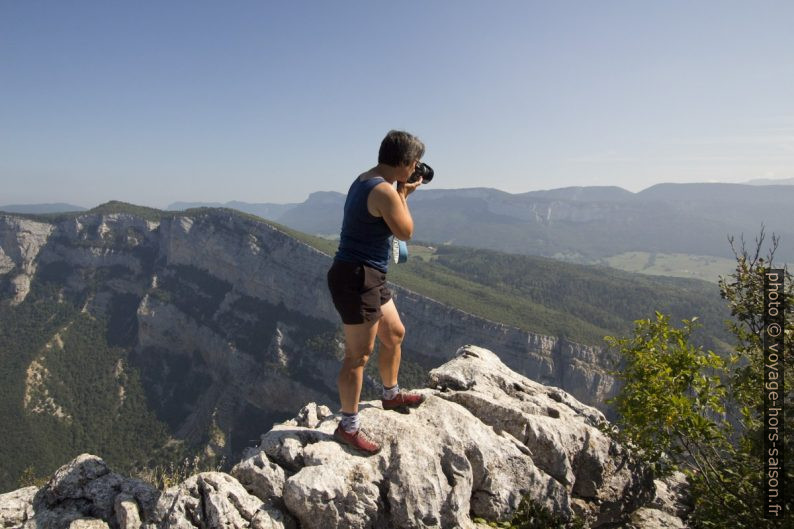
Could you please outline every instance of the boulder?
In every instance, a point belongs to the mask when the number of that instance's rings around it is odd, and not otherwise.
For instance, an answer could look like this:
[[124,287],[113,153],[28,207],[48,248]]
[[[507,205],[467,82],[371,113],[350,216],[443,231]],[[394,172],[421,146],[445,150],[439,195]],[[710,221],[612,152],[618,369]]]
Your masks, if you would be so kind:
[[9,495],[0,496],[0,520],[5,526],[20,527],[27,529],[66,529],[72,527],[98,527],[97,523],[104,523],[107,527],[128,529],[132,527],[140,528],[141,522],[153,522],[156,502],[161,494],[154,487],[140,480],[122,476],[112,472],[101,458],[88,454],[82,454],[56,471],[47,484],[39,490],[31,487],[10,494],[25,493],[24,498],[28,503],[23,521],[20,525],[11,524],[6,513],[22,512],[13,508],[14,498]]
[[22,527],[27,520],[33,517],[33,499],[38,490],[36,487],[31,486],[0,495],[0,527]]
[[246,489],[250,493],[265,502],[269,502],[275,505],[283,506],[282,496],[286,477],[285,472],[281,467],[269,460],[264,452],[256,451],[254,453],[233,467],[231,473]]
[[612,440],[597,427],[606,421],[602,412],[593,407],[583,404],[561,389],[537,383],[507,368],[495,353],[479,347],[467,346],[460,349],[456,357],[430,372],[431,385],[438,390],[440,398],[460,404],[480,421],[518,444],[541,471],[563,486],[576,513],[596,526],[615,523],[634,510],[652,499],[654,488],[652,472],[637,462],[629,452]]

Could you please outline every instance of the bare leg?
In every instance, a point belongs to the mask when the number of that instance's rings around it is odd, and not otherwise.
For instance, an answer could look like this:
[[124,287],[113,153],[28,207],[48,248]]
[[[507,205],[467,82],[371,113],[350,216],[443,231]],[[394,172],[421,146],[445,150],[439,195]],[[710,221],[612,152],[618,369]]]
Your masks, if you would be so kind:
[[361,389],[362,388],[364,368],[373,350],[375,337],[379,326],[379,321],[353,325],[343,325],[345,340],[345,357],[338,378],[338,386],[342,408],[344,413],[357,413]]
[[382,305],[381,308],[383,315],[380,320],[380,324],[377,330],[377,335],[381,343],[379,351],[379,370],[383,385],[387,387],[391,387],[398,383],[398,376],[401,357],[401,345],[405,333],[405,329],[402,323],[393,300],[389,300],[386,304]]

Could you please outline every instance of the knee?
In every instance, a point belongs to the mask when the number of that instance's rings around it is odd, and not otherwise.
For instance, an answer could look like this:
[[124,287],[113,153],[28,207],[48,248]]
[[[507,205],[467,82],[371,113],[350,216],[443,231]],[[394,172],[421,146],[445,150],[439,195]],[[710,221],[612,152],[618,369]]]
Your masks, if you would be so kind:
[[362,368],[366,365],[369,359],[370,354],[362,354],[354,357],[350,357],[349,362],[352,369]]
[[385,341],[387,345],[391,346],[395,346],[400,345],[403,341],[405,334],[405,327],[401,324],[399,325],[390,327],[383,337],[383,341]]
[[355,369],[360,368],[365,366],[369,359],[372,352],[372,347],[363,352],[354,352],[347,349],[345,353],[344,363],[351,369]]

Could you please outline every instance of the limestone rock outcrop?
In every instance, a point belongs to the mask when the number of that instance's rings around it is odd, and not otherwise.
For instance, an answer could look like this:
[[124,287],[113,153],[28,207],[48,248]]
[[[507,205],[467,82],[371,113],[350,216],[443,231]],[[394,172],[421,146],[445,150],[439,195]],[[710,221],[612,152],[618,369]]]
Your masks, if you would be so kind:
[[111,471],[106,463],[97,456],[82,454],[56,471],[47,484],[39,490],[29,487],[0,496],[0,523],[4,527],[19,527],[25,529],[61,529],[81,527],[96,527],[99,522],[118,528],[129,529],[140,526],[141,521],[154,521],[155,505],[160,494],[154,487],[138,479],[125,477]]
[[160,526],[175,529],[215,528],[264,529],[285,529],[294,527],[294,522],[289,515],[254,496],[248,493],[238,480],[227,474],[218,472],[206,472],[188,478],[185,482],[164,492],[157,503],[157,517]]
[[0,277],[6,274],[11,304],[15,305],[21,303],[26,297],[29,291],[31,282],[37,268],[36,258],[54,230],[54,225],[6,215],[0,215]]
[[26,522],[34,516],[33,501],[38,491],[37,487],[30,486],[0,495],[0,526],[5,528],[10,527],[18,528],[23,526]]
[[367,458],[332,439],[339,418],[327,407],[309,402],[294,419],[273,426],[229,473],[204,472],[162,492],[140,481],[115,474],[96,456],[82,455],[58,471],[43,489],[27,488],[0,496],[0,527],[65,528],[79,524],[104,524],[115,529],[216,528],[400,528],[475,529],[474,518],[508,520],[525,496],[564,520],[582,519],[588,527],[620,527],[627,528],[686,527],[685,483],[680,475],[663,482],[658,480],[626,450],[596,428],[604,415],[560,389],[536,383],[509,369],[492,351],[467,345],[451,360],[431,372],[432,386],[421,390],[427,400],[407,414],[383,410],[379,400],[359,404],[363,428],[382,443],[381,453]]

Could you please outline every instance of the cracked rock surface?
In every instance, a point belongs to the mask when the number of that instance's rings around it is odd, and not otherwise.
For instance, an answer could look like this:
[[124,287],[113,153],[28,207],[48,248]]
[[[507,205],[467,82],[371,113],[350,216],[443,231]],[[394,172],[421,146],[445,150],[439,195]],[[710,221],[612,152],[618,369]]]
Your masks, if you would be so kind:
[[322,529],[475,528],[474,517],[506,521],[525,495],[563,519],[582,518],[588,527],[685,528],[685,483],[678,475],[666,481],[654,481],[650,472],[595,426],[605,418],[597,409],[584,405],[562,390],[531,381],[507,368],[493,352],[474,346],[464,346],[453,359],[430,373],[431,387],[420,390],[427,400],[408,414],[383,410],[379,400],[360,403],[362,428],[382,444],[381,453],[367,457],[332,439],[339,418],[326,407],[309,402],[292,420],[273,426],[229,473],[211,472],[200,473],[161,493],[143,482],[114,474],[100,458],[85,454],[58,470],[45,487],[22,489],[0,496],[0,527],[49,528],[107,525],[112,528],[225,528]]
[[177,529],[210,528],[282,529],[293,526],[284,513],[248,493],[238,481],[228,474],[217,472],[204,472],[191,477],[181,484],[165,491],[157,504],[158,518],[161,522],[160,526]]

